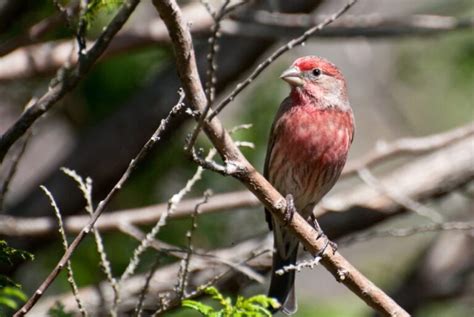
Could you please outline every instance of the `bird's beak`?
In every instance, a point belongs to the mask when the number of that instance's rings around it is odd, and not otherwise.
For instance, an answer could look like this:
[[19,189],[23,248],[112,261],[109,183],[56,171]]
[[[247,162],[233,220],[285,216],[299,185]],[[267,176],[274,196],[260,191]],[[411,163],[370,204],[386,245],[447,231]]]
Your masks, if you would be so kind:
[[304,81],[301,75],[301,71],[296,67],[290,67],[290,68],[283,72],[280,77],[282,79],[288,83],[292,86],[297,87],[302,86],[304,85]]

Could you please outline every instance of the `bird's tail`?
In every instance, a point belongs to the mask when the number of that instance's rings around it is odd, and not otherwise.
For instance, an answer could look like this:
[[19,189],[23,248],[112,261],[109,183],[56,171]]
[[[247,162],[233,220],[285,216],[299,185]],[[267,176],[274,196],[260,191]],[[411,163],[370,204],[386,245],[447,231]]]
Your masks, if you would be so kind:
[[274,223],[273,229],[274,233],[274,246],[272,274],[268,296],[277,300],[281,305],[281,307],[273,312],[274,313],[279,310],[288,315],[296,314],[297,308],[294,285],[295,279],[295,270],[290,270],[281,275],[275,273],[276,271],[288,266],[296,263],[298,247],[298,240],[283,228],[279,225]]

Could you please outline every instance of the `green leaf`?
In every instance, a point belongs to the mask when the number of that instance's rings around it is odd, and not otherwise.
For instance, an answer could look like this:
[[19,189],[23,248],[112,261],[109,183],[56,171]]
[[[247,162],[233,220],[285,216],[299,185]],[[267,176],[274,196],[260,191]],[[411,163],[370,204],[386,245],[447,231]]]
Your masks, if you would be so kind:
[[208,305],[192,300],[183,300],[182,302],[182,306],[185,307],[193,309],[199,312],[205,316],[210,316],[212,313],[216,313],[215,312],[214,308]]
[[21,291],[18,287],[7,287],[0,289],[0,296],[8,296],[16,298],[21,301],[25,302],[28,298],[24,293],[25,292]]
[[234,305],[230,297],[225,297],[214,287],[207,287],[203,291],[221,304],[220,305],[224,307],[219,311],[208,305],[192,300],[184,300],[182,304],[185,307],[191,308],[200,312],[203,316],[210,317],[270,317],[273,315],[268,308],[277,308],[281,305],[275,299],[267,297],[266,295],[258,295],[248,298],[238,296]]
[[5,306],[14,310],[18,308],[18,303],[14,300],[10,298],[6,297],[4,297],[0,296],[0,306]]

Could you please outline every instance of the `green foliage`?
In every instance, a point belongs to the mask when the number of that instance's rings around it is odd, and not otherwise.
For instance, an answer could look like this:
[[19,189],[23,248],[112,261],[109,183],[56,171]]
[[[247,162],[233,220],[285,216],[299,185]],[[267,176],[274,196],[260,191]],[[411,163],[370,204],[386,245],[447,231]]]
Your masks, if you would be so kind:
[[[5,240],[0,240],[0,263],[8,264],[9,265],[13,265],[16,263],[21,262],[25,260],[33,260],[34,256],[30,253],[10,247]],[[5,286],[0,284],[0,287]]]
[[70,317],[74,316],[74,314],[70,312],[66,312],[65,309],[64,305],[60,302],[56,302],[48,311],[48,316],[51,317]]
[[204,316],[209,317],[228,317],[232,316],[241,317],[249,317],[272,316],[272,314],[269,310],[269,308],[278,308],[279,306],[277,301],[264,295],[257,295],[249,298],[245,298],[239,295],[234,305],[230,297],[224,297],[215,287],[208,287],[203,290],[208,294],[222,306],[221,310],[217,310],[213,307],[197,301],[191,300],[183,300],[182,306],[193,309],[199,312]]
[[[28,252],[16,249],[9,246],[6,241],[0,239],[0,264],[5,264],[11,266],[23,261],[28,260],[33,260],[34,256]],[[19,288],[19,286],[6,276],[0,274],[0,292],[2,288],[10,286]]]
[[88,23],[90,23],[94,21],[97,17],[97,16],[103,12],[107,14],[109,14],[119,7],[123,2],[123,0],[91,0],[88,4],[86,14],[85,12],[85,17],[84,17]]
[[[6,310],[15,310],[19,307],[19,302],[23,302],[27,300],[26,295],[20,290],[20,286],[8,277],[0,274],[0,315],[6,315]],[[34,256],[28,252],[9,247],[6,241],[0,239],[0,264],[5,264],[11,266],[26,260],[33,260]]]
[[16,310],[19,306],[19,302],[25,302],[27,299],[26,295],[16,286],[7,286],[0,289],[0,315],[4,315],[6,309]]

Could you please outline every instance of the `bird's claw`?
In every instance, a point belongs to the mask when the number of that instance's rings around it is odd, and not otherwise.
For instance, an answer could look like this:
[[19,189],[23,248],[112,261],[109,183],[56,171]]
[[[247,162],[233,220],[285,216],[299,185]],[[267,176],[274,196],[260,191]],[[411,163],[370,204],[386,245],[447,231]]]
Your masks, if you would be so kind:
[[318,239],[322,238],[326,240],[324,247],[317,253],[315,257],[319,257],[323,255],[325,252],[328,246],[330,246],[334,255],[335,251],[336,252],[338,247],[336,243],[332,241],[330,241],[321,228],[316,218],[312,214],[309,221],[309,222],[317,232],[317,234],[318,234],[316,239]]
[[296,208],[295,208],[293,196],[291,194],[287,194],[285,198],[286,202],[286,208],[284,217],[283,221],[284,220],[285,225],[287,225],[291,222],[296,211]]

